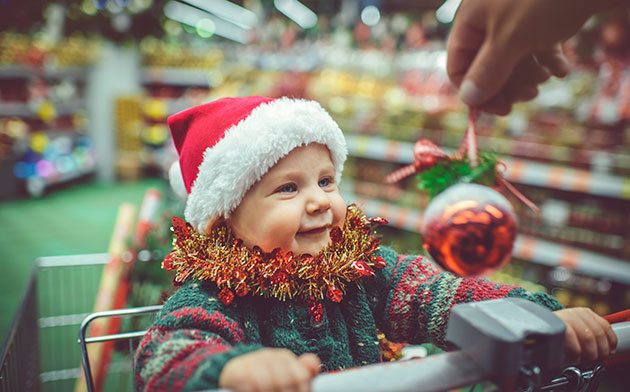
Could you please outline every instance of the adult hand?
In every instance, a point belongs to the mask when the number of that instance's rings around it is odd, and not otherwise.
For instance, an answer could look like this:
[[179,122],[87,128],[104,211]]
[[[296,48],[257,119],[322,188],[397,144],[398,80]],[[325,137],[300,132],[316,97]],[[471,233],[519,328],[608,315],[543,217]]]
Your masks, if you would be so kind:
[[512,104],[518,101],[533,99],[537,94],[537,86],[551,76],[564,77],[569,73],[568,63],[562,54],[560,44],[578,31],[587,19],[602,8],[612,5],[620,0],[593,1],[589,0],[463,0],[457,13],[447,45],[447,68],[450,79],[460,89],[459,96],[465,104],[487,112],[504,115],[510,112]]

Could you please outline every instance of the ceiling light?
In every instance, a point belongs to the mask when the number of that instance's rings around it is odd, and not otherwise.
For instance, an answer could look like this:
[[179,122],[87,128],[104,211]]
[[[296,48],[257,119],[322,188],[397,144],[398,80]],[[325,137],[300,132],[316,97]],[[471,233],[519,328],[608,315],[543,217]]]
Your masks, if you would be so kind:
[[373,5],[369,5],[364,8],[361,13],[361,19],[364,24],[368,26],[375,26],[380,21],[381,15],[379,9]]
[[436,12],[436,19],[440,22],[446,24],[451,23],[453,20],[457,10],[462,0],[446,0],[438,9]]
[[[214,23],[214,34],[218,35],[231,40],[241,43],[247,43],[247,30],[227,21],[185,4],[171,0],[166,3],[164,7],[164,13],[166,17],[197,29],[203,19],[208,19]],[[200,26],[208,26],[209,22],[203,21]]]
[[317,23],[317,15],[311,10],[303,4],[296,0],[274,0],[274,6],[282,13],[297,24],[304,29],[308,29],[314,27]]
[[255,13],[243,7],[225,0],[182,0],[189,4],[206,11],[246,29],[256,26],[258,19]]

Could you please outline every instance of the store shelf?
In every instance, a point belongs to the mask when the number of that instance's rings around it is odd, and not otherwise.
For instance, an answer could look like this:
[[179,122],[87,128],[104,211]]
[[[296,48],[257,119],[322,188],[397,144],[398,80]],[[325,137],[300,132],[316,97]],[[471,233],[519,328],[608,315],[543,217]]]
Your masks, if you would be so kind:
[[[598,173],[554,165],[550,165],[524,160],[505,157],[499,157],[508,166],[504,177],[512,182],[535,186],[623,199],[630,199],[630,178],[602,173]],[[404,164],[413,163],[413,143],[386,139],[379,137],[363,135],[346,135],[350,155],[363,158],[367,158]],[[453,153],[448,149],[443,150],[448,154]]]
[[[599,161],[603,160],[608,162],[611,169],[617,168],[627,171],[630,167],[630,155],[606,151],[545,144],[536,142],[520,140],[512,140],[505,138],[496,137],[478,136],[477,140],[480,149],[508,155],[517,155],[522,157],[569,164],[573,162],[582,165],[592,165]],[[573,161],[577,158],[579,161]]]
[[538,239],[534,237],[523,235],[518,235],[514,247],[513,256],[522,259],[530,261],[537,264],[555,267],[561,266],[585,275],[597,277],[606,279],[624,284],[630,284],[630,261],[626,261],[607,256],[601,254]]
[[61,136],[76,137],[80,137],[85,136],[88,132],[86,128],[80,127],[78,128],[48,128],[43,130],[47,135],[52,136]]
[[[6,102],[4,103],[0,103],[0,117],[37,117],[37,108],[27,103],[20,103]],[[74,114],[85,108],[81,101],[77,100],[69,102],[53,104],[55,108],[57,116],[70,115]]]
[[171,68],[143,68],[141,72],[141,82],[145,84],[161,84],[179,86],[191,86],[208,87],[211,85],[209,72],[206,70],[191,69]]
[[[524,235],[518,235],[514,246],[513,257],[529,261],[538,264],[553,267],[565,267],[581,274],[610,280],[625,284],[630,284],[630,262],[569,246],[561,245]],[[390,225],[400,229],[421,233],[423,215],[420,211],[402,207],[382,201],[356,195],[352,190],[352,182],[344,180],[341,184],[341,191],[345,200],[354,202],[369,216],[380,216],[388,220]]]
[[42,68],[28,67],[16,65],[11,65],[7,66],[0,66],[0,78],[20,78],[31,79],[34,77],[43,77],[47,79],[66,79],[83,80],[86,78],[88,70],[84,67],[70,67],[48,68]]
[[157,100],[162,102],[166,108],[166,115],[163,120],[166,121],[166,116],[169,116],[179,112],[190,108],[196,105],[196,103],[188,99],[183,98],[171,99],[167,99],[161,98]]
[[48,187],[55,185],[61,184],[94,174],[96,171],[96,163],[92,163],[84,167],[66,173],[62,173],[52,177],[46,178],[37,176],[26,178],[26,189],[29,194],[34,197],[40,197]]
[[[626,174],[630,169],[630,155],[622,152],[588,148],[588,145],[575,146],[551,144],[538,141],[526,140],[504,136],[489,136],[477,135],[478,146],[481,150],[492,151],[498,154],[519,157],[525,159],[549,161],[561,164],[577,165],[581,167],[598,166],[604,166],[608,169],[621,171]],[[459,145],[463,136],[462,133],[437,129],[421,128],[402,124],[390,125],[386,121],[379,125],[381,128],[393,127],[402,135],[413,135],[418,138],[426,138],[442,145],[453,146]],[[345,127],[349,129],[353,129],[355,121],[348,121]]]
[[0,103],[0,117],[9,117],[13,116],[16,117],[28,117],[33,116],[33,112],[27,104],[23,103]]

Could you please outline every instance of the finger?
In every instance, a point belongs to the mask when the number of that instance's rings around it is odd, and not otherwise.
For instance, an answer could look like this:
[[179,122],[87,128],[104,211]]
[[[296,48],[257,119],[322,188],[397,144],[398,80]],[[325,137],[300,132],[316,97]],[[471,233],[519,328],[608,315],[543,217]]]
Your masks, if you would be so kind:
[[321,362],[317,355],[310,353],[306,353],[298,357],[298,359],[309,371],[312,377],[314,377],[320,373],[321,369]]
[[271,390],[274,386],[274,377],[269,366],[258,366],[254,369],[251,369],[251,378],[253,379],[252,386],[252,390],[256,392],[261,392]]
[[460,88],[459,96],[462,101],[472,107],[479,107],[497,94],[504,86],[512,74],[516,66],[520,60],[516,51],[506,49],[500,45],[485,42],[475,58],[465,76]]
[[457,87],[459,87],[467,71],[474,59],[485,38],[485,14],[481,12],[482,8],[478,7],[473,3],[465,2],[460,5],[447,42],[447,72],[452,83]]
[[565,323],[566,328],[565,333],[565,354],[566,356],[565,361],[569,364],[578,363],[581,358],[581,353],[580,344],[577,335],[575,331],[571,325]]
[[507,99],[504,94],[499,94],[499,95],[491,99],[486,103],[478,107],[478,109],[484,112],[501,116],[509,114],[511,110],[513,101],[512,99]]
[[510,83],[503,88],[497,96],[488,101],[487,105],[498,105],[503,106],[507,104],[513,104],[520,101],[527,101],[535,98],[538,94],[538,88],[536,83],[524,84],[514,83]]
[[308,390],[312,376],[310,370],[302,362],[298,360],[299,361],[291,361],[288,370],[291,374],[292,380],[290,386],[300,391],[304,390]]
[[551,72],[537,62],[532,55],[528,55],[521,60],[517,65],[510,81],[514,80],[513,83],[524,84],[540,84],[548,80],[551,76]]
[[533,99],[538,93],[537,85],[544,82],[552,75],[546,69],[537,63],[532,56],[528,56],[519,62],[514,71],[499,93],[505,102],[512,104],[518,101],[525,101]]
[[231,386],[226,386],[226,389],[228,389],[235,392],[254,392],[258,390],[258,387],[257,387],[255,382],[251,382],[251,379],[243,379],[242,382],[238,382]]
[[570,66],[566,58],[563,53],[561,44],[557,44],[552,48],[548,50],[537,53],[535,57],[539,64],[540,64],[548,69],[552,75],[562,78],[568,75],[570,71]]
[[514,96],[514,101],[529,101],[535,98],[538,94],[538,88],[535,86],[527,86],[529,87],[524,87],[519,93]]
[[618,339],[610,324],[607,320],[602,317],[598,316],[596,319],[604,331],[608,342],[610,351],[609,354],[614,354],[618,343]]
[[280,390],[295,391],[301,379],[309,376],[308,371],[297,360],[297,356],[289,350],[281,349],[277,351],[278,355],[274,359],[272,363],[269,363],[268,372],[272,381],[271,390]]
[[251,392],[256,389],[255,385],[256,383],[250,375],[233,370],[241,367],[240,363],[230,361],[222,370],[219,380],[219,387],[223,389],[228,389],[237,392]]
[[609,345],[605,334],[602,328],[594,318],[594,313],[589,309],[585,309],[577,313],[578,317],[582,320],[585,329],[577,334],[581,335],[580,340],[582,344],[582,361],[587,362],[593,362],[600,358],[608,355],[609,351]]

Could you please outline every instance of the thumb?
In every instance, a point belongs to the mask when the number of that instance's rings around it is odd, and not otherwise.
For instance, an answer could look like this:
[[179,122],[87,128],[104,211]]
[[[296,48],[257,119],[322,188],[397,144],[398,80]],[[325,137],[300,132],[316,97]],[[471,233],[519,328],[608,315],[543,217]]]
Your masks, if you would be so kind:
[[570,69],[569,63],[563,53],[561,44],[557,44],[550,49],[540,52],[536,54],[536,59],[538,63],[547,68],[554,76],[559,77],[565,77],[569,73]]
[[479,106],[496,96],[507,82],[514,70],[520,59],[514,51],[501,49],[498,45],[486,41],[481,47],[465,75],[462,83],[460,87],[459,96],[464,103],[472,107]]
[[321,363],[317,355],[311,353],[307,353],[299,356],[298,361],[308,369],[313,377],[320,373]]

